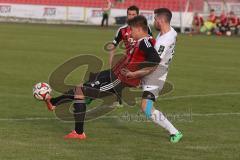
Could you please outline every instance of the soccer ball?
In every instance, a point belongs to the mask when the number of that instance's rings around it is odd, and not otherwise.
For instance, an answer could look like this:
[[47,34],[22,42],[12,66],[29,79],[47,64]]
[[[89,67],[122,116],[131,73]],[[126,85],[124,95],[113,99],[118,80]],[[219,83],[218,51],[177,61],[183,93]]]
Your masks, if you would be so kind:
[[33,90],[33,94],[34,98],[36,98],[38,100],[47,100],[45,99],[50,98],[50,94],[52,90],[49,84],[40,82],[41,83],[36,83],[38,84],[34,85]]
[[226,34],[227,36],[231,36],[231,31],[227,31]]

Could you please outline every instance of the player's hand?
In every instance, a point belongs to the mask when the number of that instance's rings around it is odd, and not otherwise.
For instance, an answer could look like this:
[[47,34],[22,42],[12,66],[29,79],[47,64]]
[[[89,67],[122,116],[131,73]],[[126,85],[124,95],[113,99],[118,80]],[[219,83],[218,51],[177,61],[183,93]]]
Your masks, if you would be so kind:
[[121,70],[121,74],[125,76],[126,78],[131,79],[135,78],[135,76],[134,72],[132,72],[125,68],[124,68]]

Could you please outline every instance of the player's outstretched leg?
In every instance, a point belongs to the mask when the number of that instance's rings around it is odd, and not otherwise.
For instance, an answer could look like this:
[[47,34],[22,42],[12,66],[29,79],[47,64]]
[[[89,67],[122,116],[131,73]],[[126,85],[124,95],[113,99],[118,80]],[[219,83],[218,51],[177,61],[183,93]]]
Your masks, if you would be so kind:
[[86,139],[86,136],[84,132],[84,122],[86,111],[86,105],[84,97],[81,89],[82,85],[81,85],[79,86],[78,86],[74,89],[72,89],[62,95],[53,98],[49,97],[47,98],[49,99],[45,99],[45,104],[46,102],[47,108],[51,111],[52,111],[59,105],[64,103],[68,103],[74,101],[74,105],[73,103],[74,109],[74,115],[75,125],[75,129],[64,137],[64,138],[69,139]]
[[178,131],[164,115],[163,113],[153,107],[153,103],[155,98],[154,97],[150,92],[145,92],[142,101],[142,109],[145,114],[146,114],[147,118],[149,118],[155,123],[158,125],[159,125],[168,131],[170,135],[170,142],[175,143],[179,142],[182,137],[183,137],[182,133]]
[[45,104],[46,102],[47,108],[51,111],[53,111],[57,106],[62,104],[65,103],[72,102],[74,100],[75,90],[76,89],[70,89],[70,90],[59,96],[53,98],[51,97],[47,97],[49,98],[45,99]]

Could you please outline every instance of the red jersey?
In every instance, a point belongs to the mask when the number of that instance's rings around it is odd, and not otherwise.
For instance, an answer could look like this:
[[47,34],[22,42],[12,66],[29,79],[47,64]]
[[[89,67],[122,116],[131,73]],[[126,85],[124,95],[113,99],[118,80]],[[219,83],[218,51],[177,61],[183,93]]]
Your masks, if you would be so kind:
[[[119,28],[113,41],[113,43],[116,47],[122,40],[124,44],[126,49],[126,54],[131,54],[128,52],[130,52],[133,47],[134,49],[134,46],[136,42],[132,37],[131,34],[131,30],[130,26],[126,25],[123,26]],[[152,35],[152,33],[150,27],[148,27],[148,33],[151,37]]]
[[220,20],[220,22],[222,26],[226,26],[227,24],[227,16],[223,14],[221,14],[219,18]]
[[204,22],[202,17],[200,16],[194,16],[194,24],[197,26],[202,26]]
[[216,23],[217,17],[214,15],[209,15],[208,21],[213,22],[211,23]]
[[120,73],[123,68],[125,68],[133,72],[145,67],[154,66],[160,62],[160,58],[157,52],[154,47],[155,43],[155,39],[154,39],[151,37],[145,37],[141,39],[137,41],[137,42],[133,49],[128,53],[130,53],[129,55],[125,55],[113,68],[113,72],[116,77],[123,83],[129,86],[134,87],[138,86],[140,83],[140,78],[133,79],[129,79]]
[[238,22],[238,19],[235,15],[234,17],[230,17],[229,20],[229,24],[233,26],[237,26]]

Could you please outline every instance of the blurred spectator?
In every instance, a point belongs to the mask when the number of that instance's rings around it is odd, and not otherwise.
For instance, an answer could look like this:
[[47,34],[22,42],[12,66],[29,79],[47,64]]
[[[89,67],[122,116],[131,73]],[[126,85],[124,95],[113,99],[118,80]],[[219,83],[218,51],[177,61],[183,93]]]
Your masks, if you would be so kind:
[[203,23],[205,24],[201,27],[200,32],[205,33],[207,33],[209,35],[213,32],[216,27],[216,22],[217,18],[215,14],[215,10],[213,9],[210,10],[210,15],[208,17],[207,21]]
[[225,34],[226,30],[227,32],[228,27],[228,23],[227,14],[226,16],[225,12],[224,10],[218,18],[216,22],[217,22],[216,34],[219,35]]
[[213,9],[211,9],[210,12],[210,14],[207,21],[210,22],[212,22],[214,25],[216,23],[217,17],[215,14],[215,10]]
[[108,21],[111,8],[112,4],[111,5],[111,0],[107,0],[107,3],[106,3],[104,8],[102,8],[103,12],[103,15],[101,24],[102,28],[104,25],[105,20],[106,22],[106,26],[108,26]]
[[238,32],[237,35],[240,35],[240,16],[238,19],[237,32]]
[[203,25],[204,24],[203,17],[196,12],[194,15],[194,16],[192,24],[192,32],[190,33],[195,34],[196,34],[200,33],[200,29]]
[[238,18],[234,13],[232,10],[229,14],[228,21],[228,27],[229,25],[228,31],[231,32],[231,36],[233,34],[235,34],[237,33],[238,23]]

